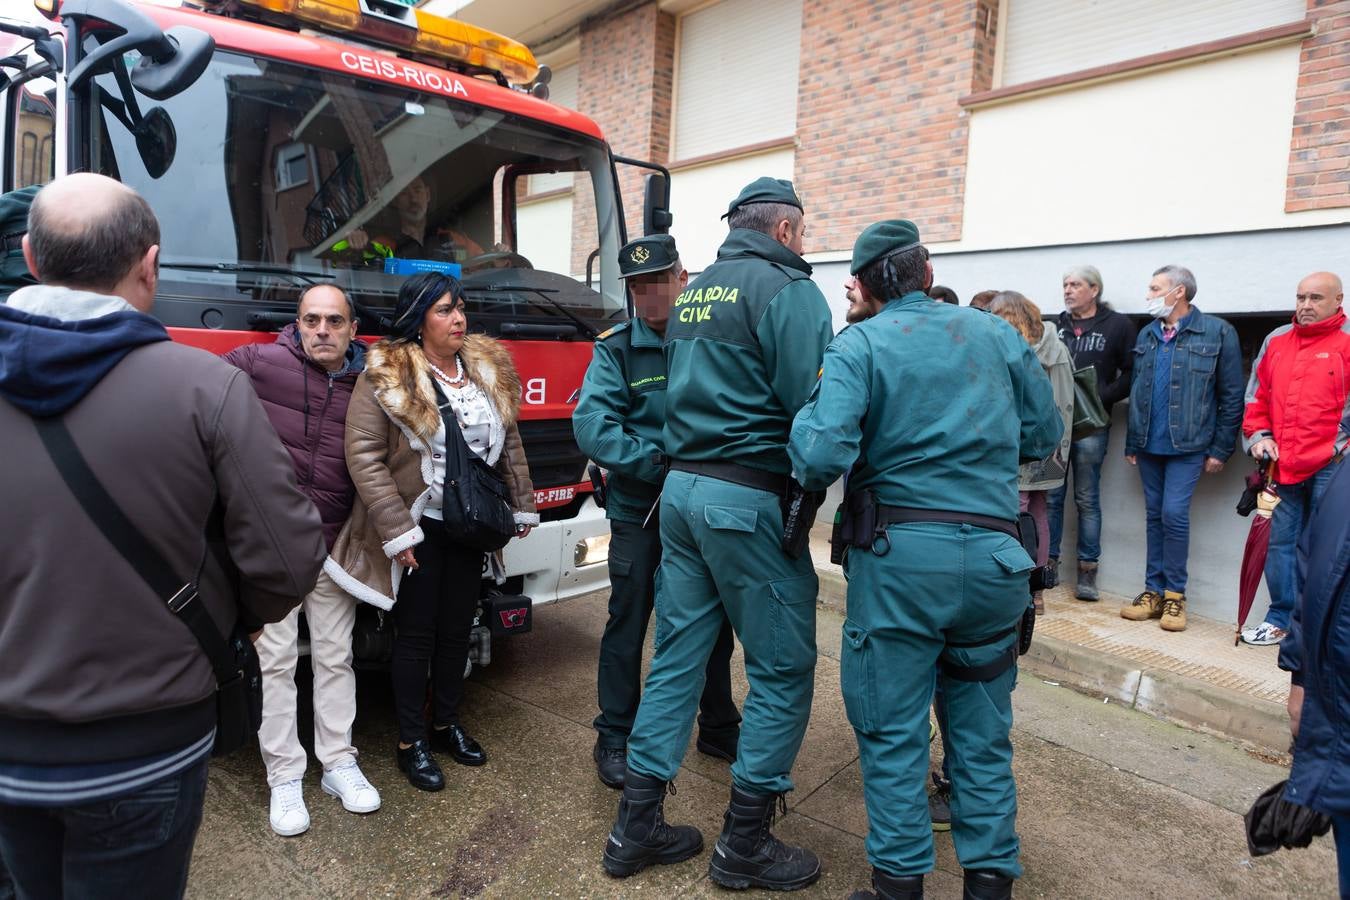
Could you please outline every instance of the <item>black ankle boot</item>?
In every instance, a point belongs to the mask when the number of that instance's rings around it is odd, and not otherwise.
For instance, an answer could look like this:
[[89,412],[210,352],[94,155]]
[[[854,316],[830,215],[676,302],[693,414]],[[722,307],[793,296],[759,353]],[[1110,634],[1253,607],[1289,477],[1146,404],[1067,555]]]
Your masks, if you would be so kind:
[[964,873],[964,881],[963,900],[1011,900],[1014,878],[998,871],[990,870],[976,870],[966,869]]
[[923,900],[923,875],[901,876],[891,875],[873,867],[872,885],[875,891],[855,891],[848,900]]
[[408,748],[397,747],[396,752],[398,768],[406,774],[411,785],[421,790],[434,792],[442,790],[445,785],[442,772],[430,750],[429,743],[425,738],[412,743]]
[[[700,832],[692,826],[671,826],[664,821],[663,803],[668,787],[668,782],[627,769],[616,822],[607,840],[602,860],[605,870],[613,877],[626,877],[636,874],[649,865],[678,863],[696,855],[702,850],[703,840]],[[674,793],[672,784],[669,792]]]
[[818,858],[809,850],[784,844],[769,832],[776,815],[776,806],[787,811],[781,795],[760,795],[747,793],[733,786],[730,803],[724,818],[724,828],[715,846],[709,869],[711,880],[724,887],[741,890],[752,886],[778,890],[795,890],[811,884],[819,878],[821,870]]

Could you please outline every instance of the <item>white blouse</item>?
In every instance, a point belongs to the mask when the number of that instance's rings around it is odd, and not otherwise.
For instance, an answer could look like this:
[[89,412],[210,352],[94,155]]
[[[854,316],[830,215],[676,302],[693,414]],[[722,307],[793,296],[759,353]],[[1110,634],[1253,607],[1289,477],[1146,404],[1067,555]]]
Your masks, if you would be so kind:
[[[480,388],[472,382],[467,382],[463,387],[455,388],[442,383],[438,385],[449,401],[450,408],[459,424],[463,437],[471,452],[486,462],[490,446],[492,411],[489,400]],[[443,421],[430,443],[432,458],[433,477],[428,502],[423,514],[432,518],[441,519],[442,493],[446,470],[446,432]]]

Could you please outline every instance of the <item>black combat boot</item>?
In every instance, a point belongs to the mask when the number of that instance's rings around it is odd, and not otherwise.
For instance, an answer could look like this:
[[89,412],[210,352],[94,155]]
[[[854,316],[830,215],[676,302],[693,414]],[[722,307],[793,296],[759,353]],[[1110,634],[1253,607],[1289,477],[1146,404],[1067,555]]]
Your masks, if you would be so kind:
[[673,784],[627,769],[616,822],[607,840],[602,860],[605,870],[613,877],[626,877],[636,874],[649,865],[678,863],[696,855],[704,848],[701,832],[691,826],[671,826],[664,821],[663,802],[668,789],[674,795]]
[[820,877],[821,869],[818,858],[809,850],[784,844],[769,832],[778,811],[787,812],[782,795],[769,794],[761,795],[744,792],[733,785],[730,803],[724,818],[724,828],[715,845],[709,868],[711,880],[724,887],[738,889],[757,887],[773,890],[796,890],[810,885]]
[[1011,900],[1014,878],[998,871],[965,869],[964,874],[963,900]]
[[890,875],[874,867],[872,878],[873,891],[855,891],[848,900],[923,900],[923,875],[901,876]]

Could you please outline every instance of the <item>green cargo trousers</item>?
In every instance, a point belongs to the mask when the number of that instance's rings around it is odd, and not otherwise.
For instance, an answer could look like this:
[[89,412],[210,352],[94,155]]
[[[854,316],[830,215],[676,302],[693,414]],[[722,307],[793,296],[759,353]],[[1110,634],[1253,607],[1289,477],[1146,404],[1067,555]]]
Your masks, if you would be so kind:
[[782,516],[776,494],[700,475],[672,470],[665,480],[660,514],[663,556],[657,579],[655,653],[628,745],[628,766],[636,772],[668,781],[674,778],[686,750],[703,686],[705,667],[726,614],[743,646],[749,691],[744,703],[738,758],[730,770],[736,787],[754,794],[779,794],[793,789],[789,773],[804,736],[814,690],[816,575],[809,556],[792,561],[781,550]]
[[[1014,626],[1027,606],[1031,559],[1019,543],[1006,535],[965,525],[918,523],[889,526],[890,551],[881,557],[865,549],[850,548],[844,565],[848,581],[847,612],[841,649],[841,683],[847,714],[857,736],[869,824],[866,848],[872,866],[897,876],[925,874],[934,867],[933,839],[925,790],[929,758],[929,707],[933,699],[935,667],[940,656],[959,665],[980,666],[1007,652],[1017,634],[975,647],[949,646],[980,642]],[[963,868],[999,870],[1015,877],[1021,874],[1010,734],[1012,719],[1011,694],[1017,677],[1015,665],[988,682],[961,681],[938,672],[946,703],[953,842]]]

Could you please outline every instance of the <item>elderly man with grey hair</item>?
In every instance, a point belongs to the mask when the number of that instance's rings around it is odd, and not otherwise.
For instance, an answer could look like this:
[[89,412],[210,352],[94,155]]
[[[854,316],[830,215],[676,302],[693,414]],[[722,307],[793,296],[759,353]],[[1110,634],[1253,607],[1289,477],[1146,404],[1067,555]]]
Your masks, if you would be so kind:
[[1235,448],[1243,410],[1243,366],[1236,330],[1224,320],[1204,314],[1192,304],[1198,288],[1193,274],[1183,266],[1169,265],[1156,269],[1149,283],[1144,303],[1153,320],[1140,331],[1136,345],[1136,365],[1131,389],[1125,452],[1127,461],[1138,467],[1144,491],[1147,522],[1147,568],[1143,592],[1121,610],[1121,617],[1138,622],[1158,617],[1162,631],[1184,631],[1191,498],[1201,473],[1217,474]]
[[[1094,367],[1100,396],[1108,414],[1113,404],[1129,395],[1136,329],[1127,317],[1111,308],[1103,298],[1103,281],[1098,269],[1088,264],[1067,269],[1063,277],[1064,312],[1059,315],[1057,325],[1061,341],[1069,348],[1075,370]],[[1102,522],[1100,499],[1100,476],[1109,441],[1109,426],[1088,434],[1075,436],[1070,451],[1070,471],[1075,506],[1078,513],[1076,598],[1087,601],[1098,600],[1096,581]],[[1047,493],[1050,565],[1057,574],[1068,481]]]

